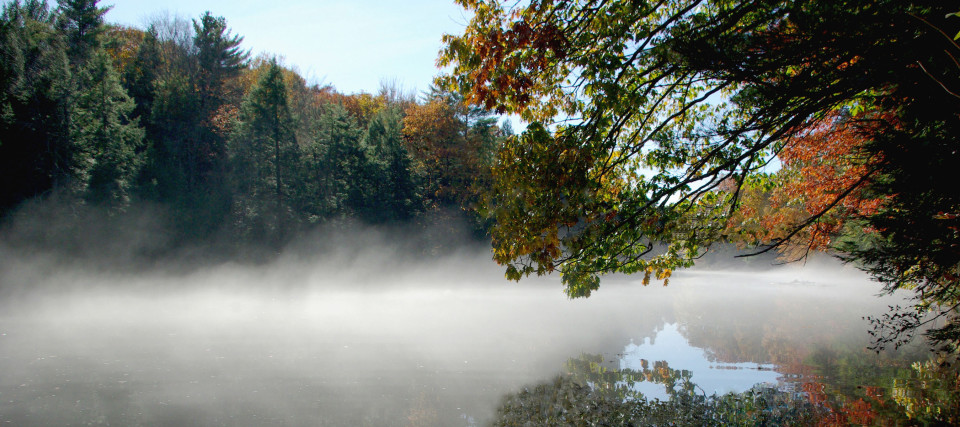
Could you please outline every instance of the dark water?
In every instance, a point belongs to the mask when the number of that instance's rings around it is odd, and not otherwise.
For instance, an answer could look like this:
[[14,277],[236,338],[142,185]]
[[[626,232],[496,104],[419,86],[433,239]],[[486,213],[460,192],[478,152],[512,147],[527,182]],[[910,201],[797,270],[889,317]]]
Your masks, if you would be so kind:
[[[659,362],[687,371],[706,394],[742,391],[760,383],[783,388],[816,374],[821,382],[825,367],[809,365],[826,355],[851,354],[865,366],[888,363],[892,357],[868,352],[865,315],[878,314],[897,299],[875,297],[877,286],[855,270],[834,264],[792,266],[763,272],[699,270],[677,273],[668,287],[640,285],[640,278],[614,277],[605,281],[597,294],[587,300],[566,300],[555,277],[505,283],[500,269],[489,262],[486,254],[468,254],[415,265],[385,257],[283,261],[264,267],[222,266],[186,274],[89,272],[81,268],[56,268],[40,260],[5,270],[2,285],[19,289],[5,298],[0,316],[0,422],[21,426],[71,425],[180,426],[263,425],[403,426],[408,425],[483,425],[492,419],[504,395],[567,373],[568,361],[589,356],[610,369],[638,369]],[[651,382],[632,385],[650,397],[665,397],[664,385]]]

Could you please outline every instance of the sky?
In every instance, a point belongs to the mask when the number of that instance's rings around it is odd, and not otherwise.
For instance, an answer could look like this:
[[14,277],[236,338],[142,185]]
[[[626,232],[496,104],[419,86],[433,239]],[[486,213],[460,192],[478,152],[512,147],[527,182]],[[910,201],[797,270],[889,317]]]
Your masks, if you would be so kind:
[[435,66],[443,33],[461,34],[469,19],[463,9],[452,0],[416,0],[394,1],[359,0],[343,1],[321,0],[283,0],[270,2],[261,0],[101,0],[100,6],[113,6],[105,18],[107,22],[143,28],[149,17],[163,12],[194,20],[206,11],[225,18],[232,33],[245,37],[242,46],[251,50],[254,56],[263,53],[280,56],[286,66],[293,67],[311,83],[332,85],[342,93],[377,92],[382,81],[395,81],[408,91],[424,92],[439,71]]

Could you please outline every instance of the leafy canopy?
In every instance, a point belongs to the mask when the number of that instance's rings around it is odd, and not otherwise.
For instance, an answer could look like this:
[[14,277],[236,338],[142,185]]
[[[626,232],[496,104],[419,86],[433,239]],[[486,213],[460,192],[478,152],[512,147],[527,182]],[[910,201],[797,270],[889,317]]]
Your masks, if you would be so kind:
[[[785,185],[779,205],[793,210],[772,222],[778,232],[749,240],[782,248],[805,237],[808,247],[838,246],[833,238],[854,228],[857,239],[847,239],[841,250],[883,282],[887,290],[906,288],[916,290],[916,312],[956,316],[960,270],[960,196],[951,177],[960,159],[955,138],[960,132],[960,75],[956,9],[934,0],[850,0],[830,2],[787,0],[532,1],[523,3],[461,0],[474,16],[462,35],[446,36],[439,63],[452,71],[439,81],[475,104],[518,115],[532,123],[524,134],[507,141],[497,157],[493,200],[495,260],[506,265],[508,278],[560,270],[569,296],[585,296],[598,287],[600,273],[642,271],[665,279],[675,267],[689,266],[711,243],[727,240],[757,219],[738,211],[742,198]],[[765,166],[778,154],[787,166],[770,181]],[[921,326],[918,320],[904,323],[884,340]],[[956,327],[946,327],[941,339],[960,338]]]

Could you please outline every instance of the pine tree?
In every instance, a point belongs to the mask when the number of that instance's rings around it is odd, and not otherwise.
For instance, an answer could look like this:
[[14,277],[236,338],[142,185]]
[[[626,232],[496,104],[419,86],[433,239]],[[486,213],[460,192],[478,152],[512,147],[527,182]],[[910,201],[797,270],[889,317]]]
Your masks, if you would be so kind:
[[308,148],[309,152],[308,166],[312,189],[310,196],[316,201],[311,209],[321,216],[344,215],[355,213],[363,204],[363,199],[368,181],[363,171],[366,166],[367,159],[361,145],[362,141],[362,129],[340,104],[331,104],[326,106],[325,110],[318,121],[315,139]]
[[203,117],[208,118],[224,102],[223,86],[226,80],[236,77],[246,67],[250,54],[239,47],[244,38],[230,33],[224,17],[214,17],[207,11],[198,21],[193,22],[195,34],[194,39],[194,45],[197,50],[198,75],[197,79],[198,89],[202,101],[201,105]]
[[281,69],[275,60],[270,62],[266,71],[244,99],[241,109],[239,126],[231,144],[234,178],[237,194],[237,211],[240,221],[251,225],[254,235],[266,233],[279,241],[290,224],[292,211],[288,197],[296,183],[297,165],[300,153],[294,135],[294,123],[287,104],[287,93]]
[[399,221],[409,220],[423,207],[422,182],[422,172],[416,169],[412,157],[405,146],[401,130],[402,124],[402,115],[398,108],[387,107],[377,113],[370,122],[364,140],[370,160],[367,168],[371,177],[371,185],[367,192],[365,207],[363,216],[368,220],[374,222]]
[[79,71],[78,80],[81,90],[77,93],[73,109],[73,121],[72,136],[82,150],[86,167],[80,171],[81,182],[85,183],[85,196],[89,201],[114,206],[121,206],[127,202],[132,184],[139,167],[139,162],[136,154],[142,143],[144,134],[137,121],[129,118],[136,105],[123,88],[107,54],[101,50],[93,53],[86,65]]
[[188,181],[191,185],[191,190],[219,192],[225,190],[218,181],[223,167],[227,160],[226,147],[227,132],[218,125],[222,118],[224,110],[236,111],[234,106],[240,103],[239,91],[231,91],[229,83],[234,79],[246,68],[249,54],[238,47],[244,38],[231,34],[223,17],[213,17],[208,11],[197,21],[193,21],[196,72],[191,77],[196,96],[195,115],[198,122],[194,130],[195,138],[190,147],[197,155],[188,159]]
[[62,32],[67,36],[68,53],[71,63],[75,69],[81,67],[100,46],[99,37],[105,30],[103,16],[109,11],[111,7],[97,8],[98,0],[60,0],[59,5],[59,25]]

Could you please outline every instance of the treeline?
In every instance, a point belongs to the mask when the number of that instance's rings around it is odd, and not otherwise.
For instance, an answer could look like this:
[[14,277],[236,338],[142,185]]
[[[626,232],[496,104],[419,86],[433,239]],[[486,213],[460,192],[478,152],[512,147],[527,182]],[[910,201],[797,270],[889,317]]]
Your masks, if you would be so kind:
[[301,76],[272,57],[250,58],[223,18],[207,14],[192,20],[174,17],[154,18],[145,29],[106,25],[97,0],[62,0],[56,9],[39,0],[7,2],[0,18],[0,167],[0,216],[11,214],[24,202],[53,195],[79,206],[100,206],[119,216],[131,205],[143,203],[165,207],[179,239],[196,240],[226,233],[246,241],[282,244],[299,230],[339,218],[349,217],[376,224],[410,221],[431,210],[477,206],[479,189],[487,185],[494,152],[510,130],[487,112],[464,106],[457,96],[434,89],[418,98],[386,83],[377,94],[341,94],[330,86],[309,85]]

